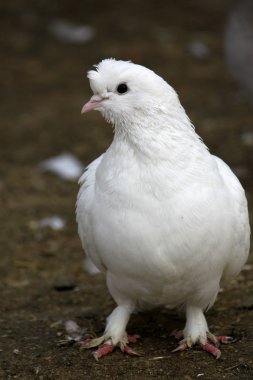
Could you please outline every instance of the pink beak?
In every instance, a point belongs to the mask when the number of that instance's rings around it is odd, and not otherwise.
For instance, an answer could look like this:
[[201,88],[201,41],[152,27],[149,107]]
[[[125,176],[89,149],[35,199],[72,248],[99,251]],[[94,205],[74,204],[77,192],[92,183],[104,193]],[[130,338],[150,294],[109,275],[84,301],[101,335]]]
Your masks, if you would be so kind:
[[97,95],[93,95],[89,101],[82,107],[81,114],[85,113],[97,108],[104,99],[104,98],[101,97]]

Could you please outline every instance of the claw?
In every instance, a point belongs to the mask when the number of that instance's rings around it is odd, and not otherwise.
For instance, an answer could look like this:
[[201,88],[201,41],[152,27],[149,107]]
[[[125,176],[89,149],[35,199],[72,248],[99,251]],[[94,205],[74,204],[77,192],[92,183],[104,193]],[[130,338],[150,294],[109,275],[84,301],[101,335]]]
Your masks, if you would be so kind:
[[126,344],[125,344],[123,348],[123,352],[127,353],[128,354],[134,356],[140,356],[142,355],[138,352],[134,350]]
[[178,346],[179,347],[177,347],[173,350],[172,351],[172,352],[183,351],[189,348],[188,343],[186,341],[182,341]]
[[215,346],[218,346],[219,344],[219,339],[213,334],[209,332],[207,332],[207,336],[208,340],[209,340],[213,343],[214,343]]

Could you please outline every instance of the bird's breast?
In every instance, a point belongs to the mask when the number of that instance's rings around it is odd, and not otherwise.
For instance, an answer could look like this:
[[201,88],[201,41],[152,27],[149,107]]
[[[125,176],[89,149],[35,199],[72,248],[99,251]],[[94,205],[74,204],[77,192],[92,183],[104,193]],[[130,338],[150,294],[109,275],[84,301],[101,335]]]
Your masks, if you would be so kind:
[[[157,179],[152,185],[142,172],[137,174],[135,170],[131,170],[128,175],[126,170],[114,176],[110,173],[103,175],[96,185],[94,205],[92,212],[92,220],[94,240],[101,259],[105,266],[115,273],[120,273],[131,276],[139,276],[141,272],[144,277],[155,276],[173,279],[193,272],[193,268],[202,268],[203,259],[208,267],[214,256],[209,256],[216,250],[218,245],[224,248],[224,236],[230,236],[230,222],[226,214],[221,211],[223,198],[219,194],[215,194],[211,188],[194,184],[180,188],[179,183],[182,178],[177,181],[177,192],[170,184],[171,178],[154,174],[151,180]],[[222,258],[215,265],[222,264]],[[229,245],[229,238],[225,245]],[[214,203],[209,203],[212,198]]]

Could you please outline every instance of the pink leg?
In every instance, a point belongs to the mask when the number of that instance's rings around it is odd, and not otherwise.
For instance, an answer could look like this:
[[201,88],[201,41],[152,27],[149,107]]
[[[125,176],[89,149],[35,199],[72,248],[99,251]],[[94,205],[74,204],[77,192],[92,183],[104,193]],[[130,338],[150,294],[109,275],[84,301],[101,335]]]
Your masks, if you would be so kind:
[[[213,355],[216,359],[220,358],[221,354],[221,352],[217,347],[218,343],[220,343],[227,344],[232,342],[235,340],[231,337],[227,336],[215,336],[209,333],[207,335],[208,339],[207,343],[204,344],[198,343],[201,348],[207,352]],[[191,344],[186,341],[187,340],[182,340],[179,344],[177,348],[172,351],[172,352],[183,351],[191,347]],[[170,335],[172,335],[177,339],[181,339],[183,336],[183,331],[179,330],[181,331],[175,331]]]
[[[113,345],[112,343],[108,342],[101,345],[100,345],[103,340],[103,338],[97,338],[93,339],[87,339],[81,342],[82,348],[88,349],[97,346],[99,346],[97,350],[93,352],[93,355],[96,360],[111,353],[112,352],[118,347],[122,350],[121,351],[126,353],[130,355],[135,355],[139,356],[140,354],[135,351],[130,347],[126,344],[121,344]],[[128,342],[131,343],[136,343],[138,336],[139,335],[128,335]]]

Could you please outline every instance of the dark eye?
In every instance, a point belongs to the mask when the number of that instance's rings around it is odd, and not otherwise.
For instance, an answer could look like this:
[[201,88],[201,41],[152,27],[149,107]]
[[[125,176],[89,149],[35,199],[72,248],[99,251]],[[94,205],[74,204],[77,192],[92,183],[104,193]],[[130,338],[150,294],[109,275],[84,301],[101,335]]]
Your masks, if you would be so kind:
[[120,83],[122,84],[119,84],[117,88],[117,92],[120,94],[123,94],[127,92],[128,90],[128,88],[126,84],[124,83]]

